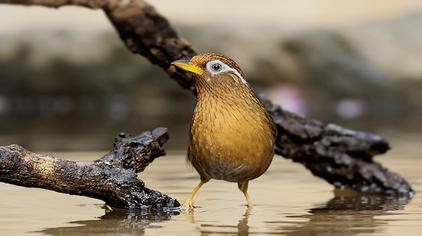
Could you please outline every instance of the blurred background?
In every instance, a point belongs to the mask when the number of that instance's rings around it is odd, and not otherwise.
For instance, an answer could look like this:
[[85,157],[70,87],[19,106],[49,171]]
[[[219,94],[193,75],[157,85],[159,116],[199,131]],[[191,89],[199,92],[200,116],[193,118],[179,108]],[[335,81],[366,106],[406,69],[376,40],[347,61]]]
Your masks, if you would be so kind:
[[[351,128],[381,134],[388,138],[411,137],[415,141],[422,136],[422,0],[389,1],[385,0],[364,1],[326,0],[277,0],[255,1],[251,0],[209,1],[180,0],[176,1],[149,0],[197,50],[223,53],[235,59],[242,67],[250,83],[286,109],[327,123],[332,122]],[[123,131],[133,134],[160,126],[169,127],[171,139],[167,145],[172,149],[185,149],[194,102],[192,95],[182,89],[163,72],[140,56],[132,54],[127,50],[102,12],[75,7],[66,7],[58,10],[35,7],[0,5],[0,145],[18,143],[29,149],[46,151],[99,150],[110,149],[114,136]]]

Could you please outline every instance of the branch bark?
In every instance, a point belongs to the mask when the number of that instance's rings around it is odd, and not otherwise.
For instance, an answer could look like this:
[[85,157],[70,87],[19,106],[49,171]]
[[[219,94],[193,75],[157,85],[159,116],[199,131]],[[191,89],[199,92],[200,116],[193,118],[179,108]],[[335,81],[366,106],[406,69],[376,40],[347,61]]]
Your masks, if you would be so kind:
[[110,206],[118,208],[138,208],[152,210],[159,210],[181,206],[177,200],[159,192],[146,188],[144,182],[137,177],[137,173],[142,172],[148,164],[156,158],[165,154],[163,145],[167,140],[167,130],[163,128],[158,128],[150,132],[144,132],[137,136],[133,137],[122,133],[116,138],[113,151],[97,161],[90,163],[85,163],[74,161],[57,159],[48,155],[43,155],[32,153],[17,145],[0,147],[0,181],[20,186],[41,188],[74,195],[86,196],[102,200]]
[[[365,133],[349,130],[333,124],[326,125],[316,121],[303,118],[286,111],[274,104],[260,93],[261,99],[271,114],[277,126],[278,135],[276,153],[294,161],[301,163],[315,175],[324,179],[338,188],[351,188],[358,191],[398,195],[411,196],[413,191],[408,182],[399,175],[385,168],[373,160],[374,155],[385,153],[390,148],[387,141],[381,137]],[[0,3],[4,3],[24,5],[39,5],[49,7],[59,7],[69,5],[74,5],[103,10],[115,28],[128,49],[149,59],[151,63],[156,64],[164,70],[185,89],[189,89],[195,94],[192,88],[192,79],[190,75],[177,70],[169,64],[173,61],[185,57],[191,57],[197,54],[187,41],[178,36],[167,20],[156,11],[153,7],[143,0],[20,0],[16,1],[0,0]]]

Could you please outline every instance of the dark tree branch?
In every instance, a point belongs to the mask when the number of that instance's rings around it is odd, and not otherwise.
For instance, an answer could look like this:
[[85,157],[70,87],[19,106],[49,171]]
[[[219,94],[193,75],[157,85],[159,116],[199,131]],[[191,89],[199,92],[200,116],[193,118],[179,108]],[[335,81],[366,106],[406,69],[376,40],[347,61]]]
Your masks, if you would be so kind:
[[351,188],[359,192],[380,193],[409,197],[413,196],[413,190],[407,181],[398,174],[387,169],[373,160],[373,155],[382,154],[389,150],[389,144],[382,137],[352,130],[346,129],[334,124],[325,125],[320,122],[303,118],[289,112],[282,110],[281,107],[273,104],[267,99],[261,96],[261,100],[272,115],[277,126],[278,134],[275,152],[287,158],[300,163],[310,170],[313,174],[322,178],[337,188]]
[[[277,127],[278,135],[276,153],[294,161],[304,164],[313,174],[322,178],[337,187],[349,187],[359,191],[411,196],[413,191],[410,185],[399,175],[390,171],[373,161],[373,155],[385,153],[389,148],[388,142],[379,136],[348,130],[333,124],[325,125],[319,122],[302,118],[285,111],[280,107],[275,105],[264,96],[259,95],[273,117]],[[103,9],[107,16],[118,32],[125,45],[134,53],[142,55],[163,69],[185,89],[192,89],[190,76],[171,67],[170,63],[176,59],[195,56],[196,52],[187,41],[178,36],[167,20],[162,16],[150,5],[144,1],[140,0],[24,0],[16,1],[0,0],[0,3],[27,5],[39,5],[49,7],[59,7],[67,5],[75,5],[97,9]]]
[[99,160],[92,163],[85,163],[74,161],[57,159],[51,156],[32,153],[17,145],[12,145],[0,148],[0,181],[21,186],[42,188],[68,194],[85,196],[100,199],[110,206],[120,208],[137,208],[153,210],[176,207],[180,205],[177,200],[145,187],[144,182],[137,177],[137,173],[143,171],[146,166],[156,158],[165,154],[162,146],[167,140],[167,133],[165,128],[158,128],[151,132],[145,132],[135,137],[124,134],[120,134],[115,141],[114,150]]

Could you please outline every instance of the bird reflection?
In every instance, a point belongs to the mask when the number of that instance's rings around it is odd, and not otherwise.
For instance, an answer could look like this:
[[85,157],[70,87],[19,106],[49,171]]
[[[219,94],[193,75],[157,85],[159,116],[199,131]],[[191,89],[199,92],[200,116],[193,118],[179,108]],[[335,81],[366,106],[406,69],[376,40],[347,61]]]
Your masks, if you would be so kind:
[[[237,225],[237,226],[232,225],[210,224],[200,224],[199,231],[200,231],[200,235],[221,234],[225,234],[234,235],[243,236],[248,236],[249,234],[249,227],[248,223],[249,217],[251,214],[252,207],[246,207],[246,209],[239,221]],[[193,211],[188,211],[184,213],[190,223],[195,224],[197,223],[195,219],[195,212]],[[229,230],[229,232],[220,232],[221,228],[227,231],[227,229],[232,229],[234,230]]]
[[245,236],[249,235],[249,228],[248,221],[250,214],[250,209],[252,209],[248,207],[243,215],[243,216],[239,221],[238,225],[237,226],[238,230],[237,234],[240,236]]
[[[255,228],[249,225],[249,219],[251,212],[259,208],[247,208],[240,218],[237,225],[229,225],[225,224],[196,222],[195,217],[195,212],[193,211],[183,213],[189,222],[195,224],[199,224],[197,229],[201,235],[220,234],[246,236],[250,234],[262,233],[267,234],[279,234],[295,236],[298,235],[348,235],[367,234],[379,232],[380,227],[388,223],[386,220],[375,216],[395,214],[393,211],[402,209],[410,202],[409,198],[390,197],[379,195],[360,194],[342,190],[344,191],[334,191],[334,197],[321,206],[309,209],[307,214],[293,215],[286,216],[290,218],[296,218],[299,220],[292,222],[288,222],[275,219],[270,221],[265,221],[266,226],[264,231]],[[172,216],[179,214],[178,212],[150,212],[129,210],[112,210],[106,209],[106,214],[95,220],[70,222],[76,226],[72,226],[47,229],[41,232],[48,235],[63,236],[86,236],[107,235],[111,236],[116,235],[144,235],[145,229],[153,223],[166,221],[170,220]],[[283,209],[280,209],[280,213],[284,214]],[[153,226],[156,227],[166,227],[164,226]]]

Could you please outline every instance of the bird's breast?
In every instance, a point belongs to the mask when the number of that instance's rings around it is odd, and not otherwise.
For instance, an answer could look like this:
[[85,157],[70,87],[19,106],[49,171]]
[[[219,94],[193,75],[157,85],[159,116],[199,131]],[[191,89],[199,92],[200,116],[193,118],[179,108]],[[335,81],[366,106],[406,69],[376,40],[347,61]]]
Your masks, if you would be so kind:
[[236,182],[242,179],[252,179],[258,177],[267,169],[271,162],[273,156],[274,136],[274,130],[272,122],[265,110],[259,102],[255,101],[228,102],[224,100],[203,99],[199,99],[194,114],[191,127],[191,132],[188,158],[198,172],[206,177]]

